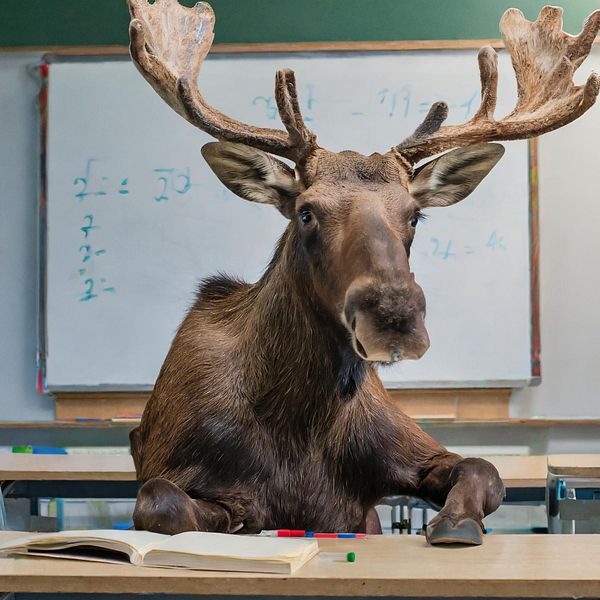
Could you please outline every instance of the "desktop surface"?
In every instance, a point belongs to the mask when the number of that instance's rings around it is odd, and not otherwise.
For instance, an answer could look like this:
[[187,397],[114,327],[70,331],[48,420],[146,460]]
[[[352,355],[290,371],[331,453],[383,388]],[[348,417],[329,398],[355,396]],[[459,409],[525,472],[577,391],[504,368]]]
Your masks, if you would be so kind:
[[[149,568],[40,558],[0,558],[0,578],[3,590],[18,592],[91,593],[153,593],[246,596],[392,596],[425,597],[600,597],[600,561],[595,559],[600,545],[600,535],[487,535],[480,547],[429,547],[422,535],[401,536],[371,536],[358,540],[318,540],[322,552],[356,552],[356,563],[337,561],[323,555],[315,558],[291,576]],[[16,532],[0,532],[0,542],[20,534]]]

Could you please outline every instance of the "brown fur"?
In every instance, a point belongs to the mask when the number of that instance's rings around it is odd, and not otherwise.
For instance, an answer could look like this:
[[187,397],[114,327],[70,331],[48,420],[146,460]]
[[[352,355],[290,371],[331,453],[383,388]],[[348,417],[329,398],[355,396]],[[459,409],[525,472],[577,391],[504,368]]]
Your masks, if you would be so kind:
[[[382,159],[343,155],[337,164],[328,153],[327,175],[317,164],[310,186],[294,200],[297,209],[309,203],[319,215],[320,237],[312,241],[303,234],[297,218],[290,223],[263,278],[252,285],[221,276],[206,280],[173,342],[140,425],[131,435],[132,450],[141,487],[135,518],[136,527],[169,532],[191,529],[258,531],[273,528],[354,531],[366,528],[369,511],[385,494],[415,494],[443,507],[454,483],[458,484],[448,515],[453,519],[472,518],[478,521],[500,504],[504,489],[495,469],[484,461],[463,460],[442,447],[392,404],[372,365],[354,352],[349,332],[339,318],[345,290],[357,279],[376,282],[359,306],[382,321],[376,328],[397,328],[410,344],[404,329],[413,309],[424,310],[422,295],[408,271],[408,253],[413,233],[408,222],[417,205],[400,184],[401,174]],[[380,256],[372,243],[388,238],[390,245]],[[334,189],[327,181],[336,172]],[[358,246],[347,241],[364,237]],[[392,265],[390,253],[400,259]],[[365,203],[373,204],[365,214]]]

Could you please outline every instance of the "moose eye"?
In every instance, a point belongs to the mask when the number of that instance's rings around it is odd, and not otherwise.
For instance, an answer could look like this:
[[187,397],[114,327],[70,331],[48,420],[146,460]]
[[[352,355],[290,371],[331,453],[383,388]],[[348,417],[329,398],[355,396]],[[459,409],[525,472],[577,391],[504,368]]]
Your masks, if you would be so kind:
[[309,209],[305,207],[300,210],[298,214],[300,221],[305,225],[309,224],[312,220],[313,216],[310,210],[311,209]]
[[425,219],[425,215],[420,212],[416,212],[410,221],[410,223],[411,227],[416,228],[418,222]]

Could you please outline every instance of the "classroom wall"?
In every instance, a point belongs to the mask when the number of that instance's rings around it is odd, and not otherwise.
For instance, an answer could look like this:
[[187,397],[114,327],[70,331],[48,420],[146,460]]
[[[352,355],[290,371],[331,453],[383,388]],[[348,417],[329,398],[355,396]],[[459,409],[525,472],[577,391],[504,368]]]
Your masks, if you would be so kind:
[[[517,6],[530,18],[534,18],[548,0],[370,0],[227,0],[209,0],[217,16],[215,31],[215,43],[255,42],[348,41],[442,39],[487,39],[499,37],[498,26],[499,18],[508,7]],[[127,44],[128,13],[125,0],[26,0],[2,0],[2,14],[4,26],[0,25],[0,46],[84,45]],[[555,2],[551,4],[568,6],[565,16],[565,31],[578,33],[585,17],[600,6],[597,0],[577,0],[577,2]],[[182,4],[193,5],[196,0],[182,0]]]
[[[596,366],[600,361],[600,288],[597,284],[600,237],[596,233],[600,217],[600,200],[597,186],[589,174],[597,171],[596,154],[577,151],[584,139],[587,148],[593,148],[593,133],[585,116],[577,123],[542,138],[540,149],[541,302],[543,384],[538,387],[516,392],[511,403],[511,415],[526,417],[600,416],[600,370]],[[3,397],[0,403],[0,420],[50,420],[53,415],[52,401],[35,393],[37,250],[37,135],[35,117],[36,84],[25,68],[40,57],[36,53],[0,53],[0,130],[3,134],[0,149],[0,271],[2,290],[0,298],[0,377]],[[45,28],[39,14],[36,24],[23,27],[16,36],[16,27],[4,27],[0,35],[0,45],[60,43],[67,34],[50,21]],[[465,13],[455,13],[452,28],[460,24],[453,37],[486,37],[474,33],[492,34],[483,28],[485,10],[502,11],[506,3],[494,1],[493,8],[491,2],[462,3]],[[340,14],[338,20],[328,16],[330,39],[356,39],[359,33],[350,17]],[[577,432],[579,451],[590,449],[600,444],[596,429],[586,428]],[[429,14],[428,37],[450,37],[453,30]],[[546,433],[546,446],[556,442],[564,451],[576,435],[562,431]],[[238,22],[229,38],[223,31],[221,41],[257,41]],[[578,13],[576,22],[581,23],[582,15],[600,6],[598,2],[581,2],[567,9],[568,14]],[[3,12],[14,25],[20,3],[10,1],[3,5]],[[77,24],[90,21],[87,15],[68,13],[73,30],[86,31]],[[542,2],[513,2],[524,8],[530,18]],[[369,26],[361,39],[376,39],[378,16]],[[224,0],[219,11],[219,2],[213,2],[218,12],[232,12],[232,3]],[[73,10],[76,3],[58,0],[51,6]],[[121,9],[115,13],[109,9],[109,23],[122,22]],[[262,41],[277,41],[272,30],[264,28]],[[250,4],[264,11],[267,4],[254,0],[241,4]],[[474,27],[466,27],[468,10],[472,11]],[[308,12],[316,10],[317,3],[303,2]],[[503,439],[506,435],[499,431],[496,438],[490,437],[490,441]],[[89,43],[103,43],[90,33]],[[83,43],[82,39],[71,37],[68,42]],[[330,10],[334,2],[325,2],[321,5]],[[39,3],[32,0],[23,13]],[[354,5],[349,1],[344,4],[349,8]]]
[[53,403],[50,398],[38,395],[35,390],[35,374],[37,311],[37,161],[38,147],[35,102],[38,83],[27,73],[27,66],[39,60],[41,55],[33,53],[0,54],[0,395],[0,421],[53,419]]

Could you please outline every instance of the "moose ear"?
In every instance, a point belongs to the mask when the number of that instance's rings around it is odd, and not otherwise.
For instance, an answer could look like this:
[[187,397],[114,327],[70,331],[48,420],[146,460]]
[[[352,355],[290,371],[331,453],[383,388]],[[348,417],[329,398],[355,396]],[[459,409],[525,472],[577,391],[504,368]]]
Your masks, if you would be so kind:
[[449,206],[458,202],[468,196],[479,184],[501,158],[504,153],[504,147],[500,144],[486,143],[453,150],[427,163],[416,170],[409,184],[409,191],[422,207],[438,207]]
[[224,142],[212,142],[203,146],[201,150],[203,157],[222,183],[237,195],[250,201],[274,205],[285,217],[290,218],[294,209],[295,199],[304,189],[300,181],[296,179],[294,171],[287,165],[262,151],[240,143]]

